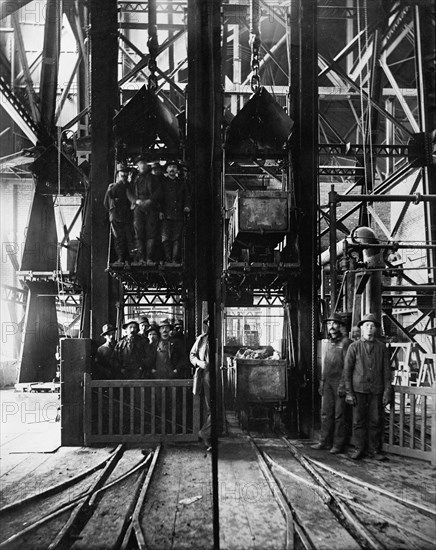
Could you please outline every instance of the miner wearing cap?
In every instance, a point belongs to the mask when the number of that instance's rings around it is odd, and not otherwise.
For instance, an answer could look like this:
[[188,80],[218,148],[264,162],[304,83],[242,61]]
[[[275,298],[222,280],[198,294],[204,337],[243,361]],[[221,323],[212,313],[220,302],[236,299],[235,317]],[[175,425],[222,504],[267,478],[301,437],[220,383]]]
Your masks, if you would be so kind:
[[335,313],[327,320],[328,334],[328,340],[323,342],[324,347],[322,361],[322,371],[320,381],[319,392],[322,397],[321,412],[321,426],[320,441],[311,447],[316,450],[330,449],[330,453],[335,454],[340,453],[344,450],[346,434],[345,417],[345,403],[344,396],[341,391],[341,384],[343,387],[343,373],[345,357],[351,341],[345,334],[345,323],[340,314]]
[[392,395],[391,374],[387,347],[375,337],[376,331],[382,325],[373,313],[368,313],[357,323],[361,330],[361,339],[350,344],[345,360],[344,375],[346,394],[346,402],[353,406],[353,434],[355,445],[355,449],[350,458],[357,460],[363,457],[366,451],[367,457],[382,461],[385,457],[380,452],[384,407],[391,402]]
[[119,268],[125,264],[129,264],[131,260],[131,256],[134,246],[134,242],[132,226],[132,217],[129,199],[127,195],[128,183],[128,175],[129,171],[127,167],[123,165],[119,165],[117,171],[116,182],[109,185],[104,198],[104,206],[109,214],[109,218],[117,259],[112,265]]
[[95,371],[92,376],[97,379],[109,380],[113,378],[113,372],[114,362],[113,357],[116,344],[115,334],[116,328],[110,324],[105,324],[102,328],[102,332],[100,336],[105,338],[105,343],[98,347],[95,358]]
[[126,335],[117,343],[114,353],[114,360],[119,379],[138,379],[147,377],[148,370],[151,370],[150,356],[148,348],[148,341],[139,335],[139,323],[134,319],[127,319],[123,325]]
[[134,227],[138,257],[137,260],[140,265],[151,265],[155,259],[155,246],[158,235],[159,227],[159,218],[160,204],[163,192],[161,183],[162,177],[156,170],[149,167],[144,158],[140,158],[137,164],[138,172],[130,184],[127,192],[131,205],[133,211]]
[[190,212],[190,203],[188,189],[186,184],[179,176],[178,163],[175,161],[169,161],[166,167],[166,171],[163,178],[163,196],[161,204],[161,208],[159,216],[162,222],[161,232],[162,246],[166,263],[174,263],[179,264],[181,260],[181,244],[184,221],[184,214]]

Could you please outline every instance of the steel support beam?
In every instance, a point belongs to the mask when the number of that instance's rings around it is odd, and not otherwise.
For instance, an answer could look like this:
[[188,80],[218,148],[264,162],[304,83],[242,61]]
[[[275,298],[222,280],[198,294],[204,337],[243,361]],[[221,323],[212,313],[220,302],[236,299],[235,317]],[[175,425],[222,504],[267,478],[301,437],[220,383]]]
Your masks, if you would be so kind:
[[38,140],[38,130],[34,122],[31,118],[26,109],[19,99],[15,95],[5,80],[0,75],[0,104],[13,121],[21,130],[28,139],[29,139],[35,146]]
[[56,297],[53,292],[57,290],[56,282],[50,281],[27,281],[29,292],[27,299],[20,360],[19,374],[17,382],[21,383],[38,381],[49,382],[54,378],[56,370],[56,361],[55,354],[59,339],[56,306]]
[[60,47],[60,28],[61,22],[60,3],[56,0],[47,0],[44,33],[43,53],[40,83],[40,108],[41,122],[46,131],[49,135],[53,135],[54,131],[56,101],[57,97],[58,74]]
[[[436,52],[434,37],[434,29],[436,13],[436,4],[431,5],[414,6],[413,10],[415,39],[415,61],[420,124],[422,132],[431,132],[436,130],[436,79],[434,63]],[[431,164],[423,169],[423,188],[426,193],[436,194],[436,164]],[[431,202],[426,210],[427,235],[430,242],[436,242],[436,202]],[[431,276],[434,282],[436,278],[434,271],[436,267],[436,250],[428,254],[429,266],[431,270]]]
[[316,340],[318,276],[317,267],[317,244],[316,225],[317,215],[316,200],[318,185],[317,165],[318,161],[318,93],[317,18],[317,9],[316,2],[294,0],[291,5],[291,95],[293,106],[291,114],[295,121],[295,146],[293,152],[293,160],[295,164],[295,186],[296,206],[303,214],[299,225],[301,274],[298,280],[298,292],[291,290],[291,312],[298,303],[297,362],[299,390],[297,395],[299,411],[298,416],[299,431],[302,436],[313,436],[316,396]]
[[32,0],[0,0],[0,21],[4,19],[9,15],[14,13],[23,7],[32,2]]
[[191,183],[194,190],[194,219],[196,240],[194,255],[196,287],[195,303],[197,324],[196,331],[202,331],[201,322],[205,304],[210,315],[210,370],[211,386],[212,450],[214,548],[219,548],[218,491],[217,450],[216,440],[221,428],[219,409],[221,391],[220,386],[220,369],[216,362],[216,351],[220,349],[221,319],[221,289],[220,284],[222,271],[221,260],[221,206],[222,202],[221,175],[222,166],[221,129],[223,106],[221,72],[221,0],[193,0],[188,3],[188,79],[189,83],[187,132],[188,158],[193,170]]
[[[52,281],[28,281],[27,285],[29,290],[24,323],[18,382],[40,381],[49,382],[55,376],[56,361],[54,356],[58,342],[58,331],[55,296],[57,289],[56,283]],[[53,198],[49,196],[35,194],[31,210],[24,249],[21,262],[20,271],[41,272],[41,271],[52,273],[58,268],[58,247]]]
[[[88,13],[88,8],[77,0],[74,0],[74,7],[66,12],[69,21],[79,49],[81,53],[81,60],[79,65],[77,74],[78,90],[78,99],[77,104],[78,112],[80,113],[89,107],[89,92],[88,49],[88,41],[85,41],[85,29],[87,25]],[[78,135],[82,137],[87,134],[88,128],[88,118],[86,115],[85,120],[79,122],[79,131]]]
[[90,310],[87,315],[92,311],[90,326],[90,335],[92,339],[100,335],[102,324],[109,322],[115,323],[115,308],[111,308],[111,283],[109,276],[105,271],[109,244],[109,227],[107,215],[103,207],[104,196],[109,182],[113,181],[113,168],[114,162],[113,153],[112,120],[118,105],[117,66],[118,47],[117,30],[117,0],[92,0],[90,4],[91,38],[91,114],[92,127],[91,134],[91,172],[90,199],[87,206],[87,212],[90,216],[90,250],[91,254],[90,277]]
[[33,119],[35,122],[39,121],[39,111],[36,98],[28,62],[22,34],[19,19],[17,14],[15,11],[11,16],[12,23],[17,43],[19,57],[26,85],[28,99]]

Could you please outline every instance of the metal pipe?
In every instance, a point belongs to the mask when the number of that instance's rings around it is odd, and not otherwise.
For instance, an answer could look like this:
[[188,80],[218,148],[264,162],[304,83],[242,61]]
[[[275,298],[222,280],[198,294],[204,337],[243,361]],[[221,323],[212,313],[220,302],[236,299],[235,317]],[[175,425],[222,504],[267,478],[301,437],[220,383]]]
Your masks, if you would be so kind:
[[414,202],[417,204],[422,201],[423,202],[427,202],[436,201],[436,194],[428,195],[422,195],[418,193],[412,195],[371,195],[373,194],[365,195],[361,194],[351,195],[342,195],[336,194],[335,200],[338,202],[356,202],[360,201],[377,202]]
[[400,291],[407,291],[414,290],[418,291],[418,290],[422,291],[431,292],[436,291],[436,285],[429,285],[419,284],[414,287],[413,285],[393,285],[389,286],[387,285],[383,285],[383,290]]

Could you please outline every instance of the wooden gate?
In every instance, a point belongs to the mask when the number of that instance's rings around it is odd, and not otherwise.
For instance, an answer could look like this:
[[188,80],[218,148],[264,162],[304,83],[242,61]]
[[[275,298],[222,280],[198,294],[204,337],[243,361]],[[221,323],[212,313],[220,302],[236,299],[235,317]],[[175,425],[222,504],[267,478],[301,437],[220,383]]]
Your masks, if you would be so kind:
[[200,398],[192,394],[192,379],[154,380],[92,380],[89,374],[84,374],[84,436],[85,444],[125,442],[140,443],[167,441],[197,441],[200,424]]
[[400,455],[429,460],[436,467],[436,385],[417,387],[393,385],[395,397],[390,407],[388,419],[388,430],[385,434],[384,450]]

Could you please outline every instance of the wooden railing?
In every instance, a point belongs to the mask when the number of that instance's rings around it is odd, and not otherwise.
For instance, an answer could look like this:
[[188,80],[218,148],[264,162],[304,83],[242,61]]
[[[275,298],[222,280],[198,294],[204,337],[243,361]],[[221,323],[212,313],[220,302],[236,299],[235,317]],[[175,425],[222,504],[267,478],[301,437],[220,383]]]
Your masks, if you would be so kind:
[[432,465],[436,467],[436,384],[431,386],[417,387],[394,385],[395,397],[390,408],[385,434],[384,450],[397,454],[431,461]]
[[139,443],[165,441],[197,441],[200,424],[200,397],[192,395],[192,380],[173,379],[169,380],[92,380],[89,374],[84,374],[84,433],[85,445],[96,443],[129,442]]

